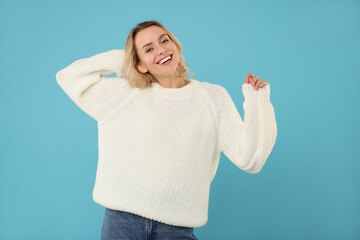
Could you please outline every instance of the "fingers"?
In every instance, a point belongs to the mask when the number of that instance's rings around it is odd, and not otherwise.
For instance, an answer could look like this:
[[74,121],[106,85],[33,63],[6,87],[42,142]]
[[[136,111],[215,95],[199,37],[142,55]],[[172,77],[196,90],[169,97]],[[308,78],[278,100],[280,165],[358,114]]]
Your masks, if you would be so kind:
[[259,85],[263,82],[262,79],[258,79],[254,86],[254,87],[256,90],[261,86]]
[[253,73],[249,73],[246,77],[245,79],[245,83],[251,84],[254,88],[256,90],[257,90],[261,87],[262,87],[269,83],[267,81],[263,81],[263,80],[253,75]]
[[268,82],[267,81],[263,81],[260,85],[260,87],[261,87],[265,86]]
[[252,80],[254,76],[252,73],[250,73],[247,75],[246,76],[244,83],[251,84]]
[[252,86],[255,86],[257,81],[258,81],[258,78],[257,77],[253,77],[251,83]]
[[250,83],[250,79],[248,74],[245,79],[245,82],[243,83],[249,84]]

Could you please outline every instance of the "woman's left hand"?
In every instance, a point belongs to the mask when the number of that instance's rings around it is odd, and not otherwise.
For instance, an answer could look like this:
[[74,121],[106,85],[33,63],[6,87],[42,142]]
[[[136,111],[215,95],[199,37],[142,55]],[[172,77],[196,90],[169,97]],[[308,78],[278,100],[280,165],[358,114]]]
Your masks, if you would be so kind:
[[255,87],[253,88],[256,90],[258,90],[260,86],[261,87],[265,86],[268,82],[266,81],[262,81],[264,80],[260,79],[252,74],[253,73],[249,73],[246,77],[244,84],[245,83],[250,84]]

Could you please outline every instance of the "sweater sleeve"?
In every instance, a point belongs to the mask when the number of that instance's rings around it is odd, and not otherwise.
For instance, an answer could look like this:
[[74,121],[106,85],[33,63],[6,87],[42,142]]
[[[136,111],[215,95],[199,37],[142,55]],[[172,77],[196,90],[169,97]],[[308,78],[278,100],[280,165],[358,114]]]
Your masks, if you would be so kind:
[[244,83],[242,89],[245,100],[243,104],[244,112],[244,122],[242,119],[234,103],[229,94],[224,87],[220,86],[219,93],[220,110],[219,145],[220,151],[224,153],[236,166],[245,171],[251,173],[257,173],[261,170],[272,150],[276,140],[277,132],[277,127],[273,105],[270,101],[270,83],[256,90],[254,89],[252,85]]
[[[126,90],[127,79],[121,78],[121,70],[124,54],[124,49],[114,49],[109,51],[97,54],[91,57],[78,60],[56,73],[56,78],[57,82],[74,103],[78,105],[83,111],[96,120],[99,121],[101,118],[111,106],[111,104],[120,94]],[[117,77],[106,77],[104,76],[112,73],[116,73]]]

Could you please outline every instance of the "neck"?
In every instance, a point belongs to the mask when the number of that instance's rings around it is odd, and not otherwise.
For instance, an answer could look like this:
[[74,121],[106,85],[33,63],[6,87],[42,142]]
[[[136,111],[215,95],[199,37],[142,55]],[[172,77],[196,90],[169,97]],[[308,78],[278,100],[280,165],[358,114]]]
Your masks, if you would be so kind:
[[181,77],[177,76],[166,76],[164,77],[156,77],[157,80],[160,85],[165,88],[180,88],[190,83],[188,81]]

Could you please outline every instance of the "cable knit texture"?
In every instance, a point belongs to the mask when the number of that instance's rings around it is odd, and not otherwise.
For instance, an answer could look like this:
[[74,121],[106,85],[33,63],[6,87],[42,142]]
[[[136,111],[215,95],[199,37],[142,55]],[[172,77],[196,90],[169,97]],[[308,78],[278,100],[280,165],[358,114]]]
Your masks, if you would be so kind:
[[[98,162],[93,197],[94,202],[111,209],[125,211],[171,225],[189,227],[201,227],[207,223],[210,186],[218,167],[221,152],[239,168],[250,173],[259,173],[273,148],[277,133],[276,121],[273,107],[270,101],[270,84],[256,90],[250,84],[242,84],[242,90],[245,99],[243,103],[244,122],[225,88],[216,84],[190,79],[190,83],[180,88],[165,88],[156,82],[146,89],[131,88],[120,72],[124,54],[123,49],[114,49],[91,57],[78,60],[56,73],[57,82],[71,100],[98,123]],[[117,77],[104,77],[114,72]]]

